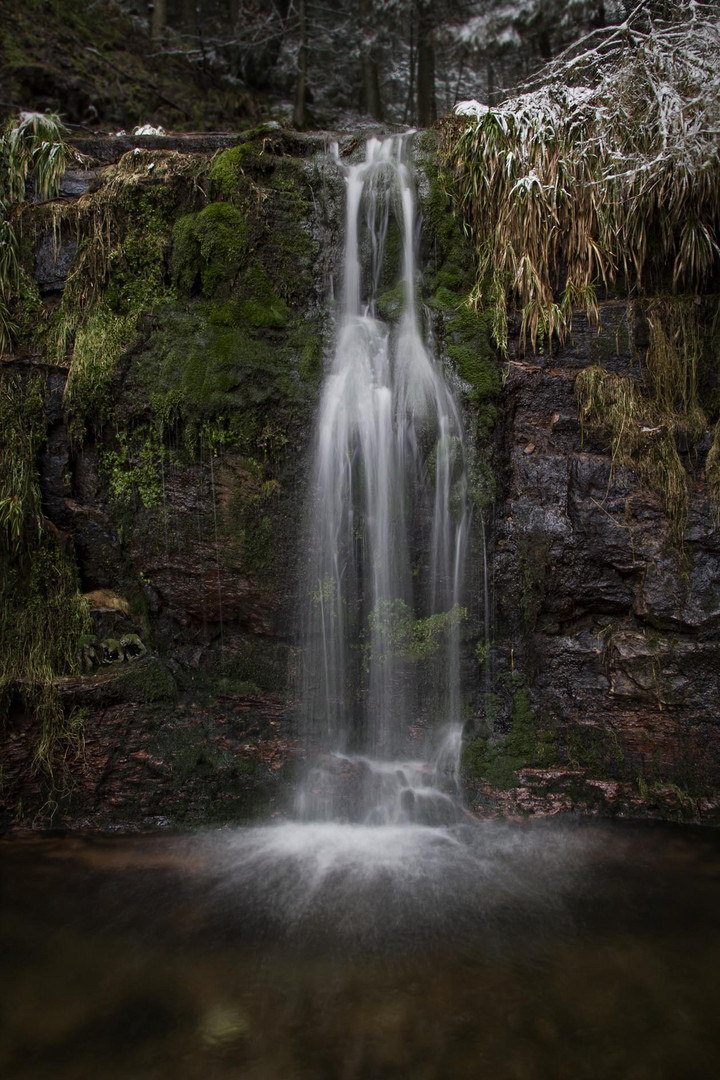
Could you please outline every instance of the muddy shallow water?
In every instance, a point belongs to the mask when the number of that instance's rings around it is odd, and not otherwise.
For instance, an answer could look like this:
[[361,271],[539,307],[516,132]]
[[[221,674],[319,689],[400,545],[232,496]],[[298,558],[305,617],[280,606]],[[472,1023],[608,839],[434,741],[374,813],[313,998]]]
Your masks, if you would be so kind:
[[0,1073],[6,1080],[293,1080],[299,1078],[457,1080],[580,1080],[586,1078],[713,1080],[720,1070],[720,833],[640,825],[512,825],[489,823],[444,829],[285,825],[182,836],[12,836],[0,841],[0,948],[3,956]]

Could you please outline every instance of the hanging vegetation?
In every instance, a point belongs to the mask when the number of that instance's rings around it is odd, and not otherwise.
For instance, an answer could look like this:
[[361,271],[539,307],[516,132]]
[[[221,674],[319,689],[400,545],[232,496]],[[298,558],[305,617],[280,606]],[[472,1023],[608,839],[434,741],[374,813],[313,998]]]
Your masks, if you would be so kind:
[[592,320],[597,317],[597,291],[624,275],[629,287],[640,290],[649,280],[679,291],[701,290],[718,265],[720,212],[720,74],[720,25],[714,5],[682,0],[656,20],[641,3],[622,25],[595,30],[542,72],[542,84],[494,108],[467,101],[443,124],[441,150],[467,230],[475,242],[478,262],[473,301],[492,308],[495,339],[506,348],[508,301],[522,310],[522,337],[533,343],[568,333],[574,308],[583,308]]
[[[636,377],[612,374],[597,366],[588,367],[578,375],[575,386],[582,424],[605,428],[608,434],[613,465],[629,465],[662,499],[671,521],[674,539],[681,545],[688,504],[688,477],[677,446],[682,445],[696,455],[708,426],[708,418],[700,393],[703,371],[710,353],[710,364],[715,367],[715,344],[703,341],[698,305],[694,296],[662,296],[642,303],[641,312],[647,322],[648,338],[643,364]],[[720,508],[719,440],[717,433],[705,467],[708,491],[712,502]]]
[[28,178],[32,178],[37,197],[42,200],[52,199],[57,193],[71,154],[65,140],[66,130],[57,115],[25,112],[8,121],[0,139],[0,354],[9,350],[13,343],[16,327],[10,312],[10,303],[21,287],[22,271],[20,267],[18,234],[19,218],[18,208],[24,203]]
[[57,203],[51,209],[53,228],[57,234],[65,227],[74,229],[78,244],[77,255],[65,287],[57,319],[50,332],[48,347],[51,356],[59,361],[73,354],[64,402],[70,435],[75,444],[82,440],[88,417],[101,424],[109,415],[109,385],[122,352],[133,343],[140,312],[175,294],[165,280],[164,250],[170,235],[172,218],[176,210],[176,185],[193,185],[209,164],[207,157],[183,155],[175,152],[134,150],[105,170],[102,186],[87,192],[72,204]]
[[0,720],[4,719],[14,697],[39,720],[40,733],[34,760],[53,778],[58,747],[79,749],[77,716],[67,717],[56,686],[57,677],[77,670],[80,639],[91,629],[87,603],[78,590],[77,574],[72,555],[43,517],[36,457],[46,437],[47,422],[43,406],[45,381],[39,373],[26,378],[3,371],[0,375],[0,657]]
[[720,508],[720,420],[715,426],[713,434],[713,441],[707,457],[705,471],[707,487],[712,501],[716,508]]
[[641,384],[635,379],[606,372],[600,366],[590,366],[577,375],[576,388],[582,423],[602,426],[609,432],[612,466],[628,466],[636,470],[643,481],[660,496],[670,519],[674,539],[681,545],[687,513],[688,494],[686,473],[678,452],[675,437],[675,426],[671,417],[643,394]]

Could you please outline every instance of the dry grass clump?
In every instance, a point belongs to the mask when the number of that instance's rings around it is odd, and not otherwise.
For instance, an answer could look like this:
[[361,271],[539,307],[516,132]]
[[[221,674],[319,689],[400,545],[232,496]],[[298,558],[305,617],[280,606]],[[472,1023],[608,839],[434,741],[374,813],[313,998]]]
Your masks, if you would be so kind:
[[11,119],[6,125],[2,140],[2,150],[5,196],[12,202],[19,203],[24,201],[27,176],[33,177],[36,195],[42,200],[50,199],[57,194],[62,177],[66,169],[72,153],[65,141],[67,130],[57,115],[22,111],[16,119]]
[[612,467],[625,466],[632,468],[647,485],[660,496],[668,514],[674,539],[681,547],[687,513],[688,501],[687,476],[677,449],[675,422],[653,401],[644,395],[640,382],[634,378],[608,373],[598,366],[590,366],[579,374],[576,381],[576,392],[582,424],[603,427],[609,434]]
[[474,115],[450,118],[443,124],[442,153],[455,182],[458,203],[479,257],[474,299],[495,306],[496,337],[503,347],[507,302],[516,302],[522,310],[522,336],[534,345],[545,337],[562,336],[570,329],[573,307],[583,307],[593,319],[597,314],[596,289],[611,284],[621,272],[640,288],[646,279],[667,280],[669,270],[673,289],[700,290],[717,266],[720,216],[720,25],[714,5],[687,0],[665,8],[663,18],[653,18],[644,3],[620,26],[596,30],[548,67],[540,76],[544,83],[496,107],[475,106]]
[[703,353],[698,307],[694,297],[666,297],[655,298],[646,305],[645,312],[649,329],[649,340],[644,362],[649,392],[661,413],[673,422],[685,425],[692,441],[697,440],[707,428],[707,419],[699,400],[700,369]]
[[716,508],[720,508],[720,420],[715,426],[713,434],[713,440],[706,460],[705,471],[705,475],[708,493],[713,504]]
[[[598,366],[587,367],[577,378],[576,387],[581,423],[604,427],[608,432],[613,465],[629,465],[662,498],[671,520],[675,539],[681,545],[688,504],[687,474],[677,449],[679,438],[686,445],[697,450],[709,424],[699,396],[701,370],[704,354],[698,305],[695,297],[666,296],[653,299],[643,307],[650,333],[641,375],[633,378],[610,374]],[[706,462],[705,471],[709,498],[720,509],[720,423]]]

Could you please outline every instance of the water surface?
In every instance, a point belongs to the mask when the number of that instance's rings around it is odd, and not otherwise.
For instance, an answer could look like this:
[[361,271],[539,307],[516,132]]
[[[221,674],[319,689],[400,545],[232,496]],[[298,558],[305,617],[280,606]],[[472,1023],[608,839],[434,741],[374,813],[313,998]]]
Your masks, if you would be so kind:
[[720,836],[714,832],[638,825],[526,826],[491,823],[442,829],[293,824],[182,837],[10,837],[1,842],[0,945],[4,957],[0,1025],[0,1074],[7,1080],[254,1080],[416,1078],[423,1080],[630,1078],[714,1078],[720,1075]]

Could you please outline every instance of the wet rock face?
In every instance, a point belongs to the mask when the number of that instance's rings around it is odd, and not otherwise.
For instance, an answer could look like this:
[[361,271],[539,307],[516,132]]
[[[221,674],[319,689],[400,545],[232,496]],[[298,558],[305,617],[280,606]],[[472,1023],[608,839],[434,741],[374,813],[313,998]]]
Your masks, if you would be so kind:
[[[600,334],[576,327],[575,342],[556,356],[519,356],[510,363],[500,454],[501,500],[495,511],[493,577],[496,630],[495,675],[501,681],[523,680],[532,701],[534,727],[553,730],[557,738],[556,770],[521,770],[499,802],[520,812],[550,813],[577,809],[583,812],[637,814],[720,820],[715,792],[720,782],[720,731],[717,704],[720,699],[720,530],[702,485],[694,484],[682,553],[673,542],[668,517],[659,499],[628,468],[613,468],[602,433],[580,430],[574,384],[578,371],[599,356],[606,370],[633,374],[633,358],[621,329],[627,322],[627,305],[614,302],[603,307]],[[490,787],[479,785],[476,805],[487,807]]]
[[[42,726],[20,698],[10,702],[11,721],[0,732],[0,755],[7,764],[0,801],[0,825],[152,825],[157,817],[173,823],[247,819],[263,809],[266,791],[277,795],[288,747],[275,750],[276,709],[290,738],[298,666],[293,643],[309,442],[331,319],[327,301],[332,289],[344,193],[341,172],[325,151],[324,137],[283,134],[271,125],[259,134],[143,139],[141,153],[160,152],[128,185],[112,191],[112,244],[117,244],[95,307],[78,309],[66,356],[53,353],[47,337],[27,327],[28,346],[12,359],[14,367],[45,372],[47,437],[37,461],[45,528],[73,558],[92,622],[78,647],[78,672],[58,671],[54,688],[73,727],[58,732],[53,775],[32,768]],[[66,175],[62,186],[70,223],[58,246],[41,218],[24,269],[37,285],[37,320],[57,320],[75,295],[66,282],[93,238],[78,243],[71,211],[104,190],[120,157],[139,142],[134,138],[100,138],[81,145],[98,166]],[[80,367],[78,341],[87,330],[85,362],[107,364],[106,374],[78,381],[68,394],[68,367]],[[256,741],[244,719],[246,709],[267,716],[267,739]],[[158,746],[148,748],[144,725],[162,732]],[[230,702],[239,719],[227,741]]]
[[[85,709],[89,771],[74,765],[78,799],[63,809],[63,824],[195,823],[251,816],[251,796],[233,809],[237,776],[248,778],[248,792],[274,788],[290,745],[272,750],[279,723],[287,740],[295,737],[287,708],[297,687],[296,593],[303,552],[303,511],[314,410],[333,317],[328,312],[343,219],[343,181],[335,165],[318,166],[326,137],[269,131],[260,137],[192,136],[144,141],[142,146],[193,155],[219,151],[206,203],[176,198],[170,178],[164,217],[162,295],[137,318],[137,337],[118,362],[103,423],[88,423],[81,445],[71,445],[65,413],[65,362],[47,365],[47,438],[38,463],[44,513],[59,542],[75,550],[81,591],[89,598],[94,624],[83,675],[62,685],[67,710]],[[498,492],[488,534],[493,622],[490,682],[482,682],[471,654],[464,665],[480,706],[467,741],[481,747],[465,770],[469,806],[480,813],[632,814],[720,822],[720,720],[720,534],[697,467],[681,555],[660,501],[628,468],[613,468],[603,434],[579,426],[574,379],[591,363],[618,374],[638,374],[630,340],[643,344],[626,302],[604,303],[600,334],[576,315],[571,339],[559,354],[512,356],[503,392],[483,320],[468,330],[458,314],[458,270],[437,273],[434,310],[442,311],[464,386],[477,376],[472,405],[488,433],[498,404],[494,471]],[[4,792],[13,796],[2,822],[12,822],[21,804],[28,824],[47,799],[31,766],[38,722],[17,710],[3,732]],[[57,304],[78,251],[71,230],[56,249],[47,231],[32,251],[33,269],[44,304]],[[101,165],[66,175],[62,195],[74,200],[103,182],[103,169],[138,142],[129,136],[82,145]],[[264,714],[268,728],[254,741],[244,723],[247,708]],[[183,443],[182,424],[167,424],[181,406],[194,438]],[[482,593],[480,551],[467,579]],[[226,694],[237,714],[226,733],[227,710],[216,698]],[[222,245],[237,240],[233,277]],[[499,397],[482,398],[481,388],[495,380]],[[164,456],[160,458],[156,433],[163,422]],[[352,152],[353,140],[341,140],[340,154]]]

